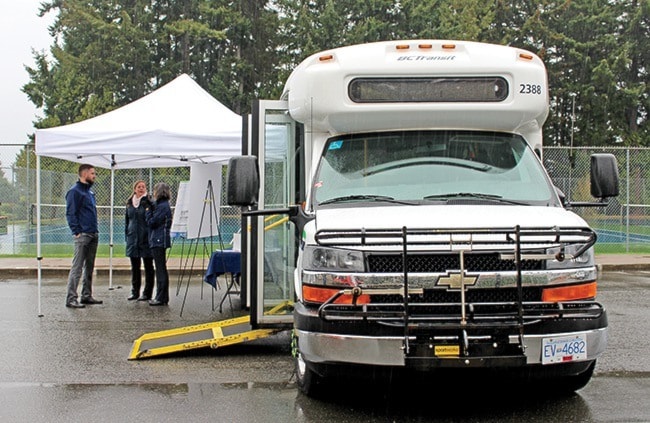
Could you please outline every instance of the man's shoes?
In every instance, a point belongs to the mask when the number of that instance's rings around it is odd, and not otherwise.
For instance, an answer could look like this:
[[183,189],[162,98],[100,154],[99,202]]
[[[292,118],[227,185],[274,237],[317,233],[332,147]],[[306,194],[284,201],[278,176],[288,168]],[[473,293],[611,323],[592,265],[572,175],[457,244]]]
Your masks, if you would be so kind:
[[75,300],[76,301],[73,301],[66,303],[66,307],[71,308],[85,308],[85,305],[81,304]]
[[141,296],[136,300],[139,301],[148,301],[150,297],[143,295]]
[[80,302],[82,304],[103,304],[103,301],[101,300],[97,300],[92,297],[87,297],[89,298],[82,298]]
[[127,299],[127,300],[132,301],[132,300],[136,300],[138,299],[138,295],[134,294],[131,294]]
[[167,305],[167,303],[166,302],[162,302],[154,299],[154,300],[149,301],[149,305],[152,306],[160,306]]

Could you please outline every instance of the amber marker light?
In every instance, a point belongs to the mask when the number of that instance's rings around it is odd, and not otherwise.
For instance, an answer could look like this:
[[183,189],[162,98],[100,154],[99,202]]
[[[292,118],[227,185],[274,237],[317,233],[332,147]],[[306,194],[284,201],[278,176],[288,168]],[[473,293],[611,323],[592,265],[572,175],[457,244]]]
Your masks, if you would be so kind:
[[547,302],[555,302],[579,300],[595,298],[597,291],[597,282],[592,282],[590,283],[544,289],[542,293],[542,301]]
[[420,44],[417,46],[421,49],[431,49],[433,47],[432,44]]
[[533,56],[531,54],[525,53],[520,53],[519,56],[521,59],[528,60],[533,60]]
[[[343,288],[326,288],[303,285],[302,289],[304,301],[314,303],[322,304],[328,300]],[[353,304],[353,295],[343,295],[334,302],[336,304]],[[365,294],[364,294],[357,297],[356,304],[366,304],[370,303],[370,296]]]
[[319,61],[328,61],[333,59],[333,55],[331,54],[326,54],[319,57]]
[[456,45],[454,44],[443,44],[441,47],[446,50],[452,50],[456,48]]
[[408,44],[399,44],[394,47],[398,50],[408,50],[410,48]]

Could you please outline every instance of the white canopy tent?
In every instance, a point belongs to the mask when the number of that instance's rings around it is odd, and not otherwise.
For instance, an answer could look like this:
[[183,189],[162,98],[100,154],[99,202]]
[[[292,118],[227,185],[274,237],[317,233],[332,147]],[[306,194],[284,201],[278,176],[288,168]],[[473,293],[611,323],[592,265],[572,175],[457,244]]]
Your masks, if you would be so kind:
[[183,74],[155,91],[127,105],[99,116],[73,124],[36,131],[36,155],[53,157],[80,163],[89,163],[101,168],[132,168],[188,166],[190,162],[210,163],[226,161],[234,155],[241,154],[241,136],[242,124],[241,117],[220,103],[187,75]]
[[38,309],[41,316],[41,225],[40,156],[52,157],[79,163],[88,163],[98,167],[111,169],[110,267],[109,286],[112,286],[112,265],[114,186],[114,170],[123,168],[183,167],[195,163],[211,163],[226,162],[233,156],[241,154],[242,118],[220,103],[187,75],[183,74],[167,84],[134,102],[99,116],[80,122],[63,126],[37,130],[35,148],[37,163],[37,249],[39,294]]

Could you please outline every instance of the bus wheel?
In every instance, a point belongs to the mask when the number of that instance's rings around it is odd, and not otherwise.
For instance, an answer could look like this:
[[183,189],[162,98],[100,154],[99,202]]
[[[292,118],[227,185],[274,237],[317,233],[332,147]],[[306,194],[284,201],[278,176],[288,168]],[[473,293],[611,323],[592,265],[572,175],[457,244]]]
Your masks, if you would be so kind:
[[566,376],[560,380],[560,386],[564,386],[564,393],[570,394],[586,386],[590,380],[594,372],[596,364],[596,360],[594,360],[589,366],[586,370],[578,374],[570,376]]
[[308,396],[315,397],[322,395],[324,383],[324,378],[318,374],[310,367],[310,363],[304,359],[303,355],[302,355],[299,350],[295,356],[295,369],[297,384],[301,392]]
[[532,387],[544,395],[553,396],[564,396],[571,395],[576,391],[581,389],[586,386],[592,377],[596,364],[596,360],[593,360],[582,372],[569,375],[555,375],[548,377],[540,376],[525,380],[526,388],[530,390]]

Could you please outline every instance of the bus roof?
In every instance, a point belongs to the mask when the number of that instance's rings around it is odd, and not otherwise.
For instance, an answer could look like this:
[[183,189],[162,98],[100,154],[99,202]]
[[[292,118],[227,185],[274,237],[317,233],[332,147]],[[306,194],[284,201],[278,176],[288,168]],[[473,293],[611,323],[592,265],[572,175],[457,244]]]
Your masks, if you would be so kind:
[[[291,116],[314,131],[334,134],[388,130],[445,128],[507,131],[532,136],[538,133],[541,142],[541,128],[548,113],[548,86],[545,66],[538,56],[528,51],[513,47],[475,42],[451,40],[408,40],[379,42],[342,47],[320,52],[308,57],[294,70],[286,83],[283,98],[287,99]],[[436,100],[407,98],[406,91],[389,92],[389,88],[382,88],[390,96],[379,101],[360,101],[350,96],[350,85],[352,81],[366,80],[371,82],[371,90],[381,86],[383,81],[391,82],[396,78],[400,83],[420,79],[414,87],[428,86],[429,81],[444,79],[447,83],[446,92],[453,94],[454,80],[463,84],[478,77],[493,77],[507,82],[507,95],[498,101],[480,101],[465,98]]]

